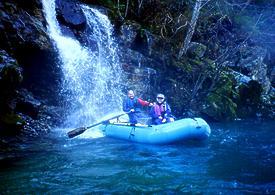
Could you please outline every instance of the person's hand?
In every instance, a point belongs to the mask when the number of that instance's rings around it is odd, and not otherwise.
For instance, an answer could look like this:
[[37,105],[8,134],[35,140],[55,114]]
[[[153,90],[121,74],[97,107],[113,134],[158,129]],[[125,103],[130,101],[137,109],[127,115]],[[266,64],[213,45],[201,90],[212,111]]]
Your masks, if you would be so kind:
[[157,117],[161,120],[163,119],[162,116]]
[[150,107],[154,105],[153,103],[149,103],[149,105]]
[[130,112],[135,112],[135,110],[133,109],[131,109]]

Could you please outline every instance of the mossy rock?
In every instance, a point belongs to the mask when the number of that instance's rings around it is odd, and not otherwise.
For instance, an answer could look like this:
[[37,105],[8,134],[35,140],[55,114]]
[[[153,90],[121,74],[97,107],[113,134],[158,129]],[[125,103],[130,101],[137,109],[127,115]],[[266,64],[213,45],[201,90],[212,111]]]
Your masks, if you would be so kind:
[[237,105],[233,100],[228,97],[217,94],[212,93],[207,97],[207,101],[208,103],[206,107],[203,112],[211,118],[217,121],[229,121],[235,119],[237,116],[236,109],[237,111]]
[[233,82],[230,76],[223,74],[220,81],[217,86],[216,90],[209,94],[206,99],[206,103],[203,108],[202,112],[214,120],[218,121],[231,120],[232,120],[237,117],[237,105],[234,101],[233,97],[234,91],[233,86]]

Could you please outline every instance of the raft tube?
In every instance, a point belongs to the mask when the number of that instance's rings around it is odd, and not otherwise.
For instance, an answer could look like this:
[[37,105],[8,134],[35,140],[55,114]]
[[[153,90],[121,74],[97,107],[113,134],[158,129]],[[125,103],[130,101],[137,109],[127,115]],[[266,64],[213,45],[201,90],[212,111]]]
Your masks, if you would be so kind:
[[178,120],[174,122],[158,125],[141,125],[137,124],[133,126],[128,123],[111,123],[105,124],[100,126],[100,128],[104,133],[108,137],[116,138],[125,140],[133,142],[145,143],[150,144],[167,144],[179,142],[184,140],[195,139],[204,140],[210,136],[211,130],[209,126],[203,119],[199,118],[183,118],[185,119]]

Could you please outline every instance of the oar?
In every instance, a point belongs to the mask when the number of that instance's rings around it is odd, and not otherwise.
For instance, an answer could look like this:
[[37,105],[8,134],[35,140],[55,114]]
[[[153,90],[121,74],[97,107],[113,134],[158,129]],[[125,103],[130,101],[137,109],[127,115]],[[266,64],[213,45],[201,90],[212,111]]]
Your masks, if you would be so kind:
[[84,127],[80,127],[71,131],[70,130],[67,134],[69,138],[72,138],[83,133],[84,132],[88,129],[96,126],[106,122],[113,119],[117,118],[126,114],[128,114],[128,112],[126,113],[124,113],[113,117],[100,122],[94,124],[90,126]]

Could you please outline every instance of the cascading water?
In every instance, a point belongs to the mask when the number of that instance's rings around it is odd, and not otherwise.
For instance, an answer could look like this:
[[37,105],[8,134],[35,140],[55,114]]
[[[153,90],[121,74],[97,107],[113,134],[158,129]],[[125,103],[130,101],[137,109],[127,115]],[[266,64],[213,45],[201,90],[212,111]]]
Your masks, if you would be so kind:
[[59,54],[60,60],[60,66],[64,75],[62,88],[61,92],[65,97],[67,105],[65,109],[67,110],[68,116],[65,123],[66,126],[73,126],[86,125],[91,123],[107,114],[121,111],[121,100],[122,94],[119,86],[122,81],[122,72],[117,55],[117,46],[111,36],[113,28],[108,18],[97,10],[90,8],[87,6],[81,6],[86,18],[88,26],[86,30],[89,34],[87,35],[89,40],[95,44],[97,49],[92,51],[90,48],[81,46],[81,44],[75,39],[62,35],[61,30],[56,18],[55,4],[55,0],[42,0],[43,8],[48,25],[48,31],[55,44]]

